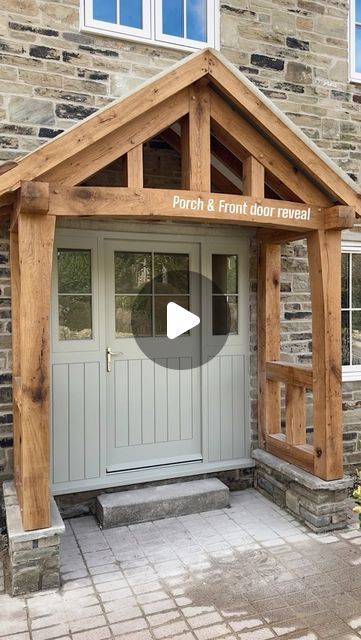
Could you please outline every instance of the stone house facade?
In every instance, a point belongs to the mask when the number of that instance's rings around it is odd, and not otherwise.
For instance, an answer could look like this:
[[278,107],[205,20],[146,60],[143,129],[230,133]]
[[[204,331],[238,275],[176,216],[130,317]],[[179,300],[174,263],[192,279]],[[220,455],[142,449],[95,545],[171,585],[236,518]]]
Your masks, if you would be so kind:
[[[8,162],[32,150],[69,127],[173,64],[187,54],[183,51],[82,32],[79,28],[79,0],[52,1],[30,0],[0,0],[0,161]],[[356,182],[361,182],[361,85],[349,81],[348,48],[348,3],[338,1],[285,0],[250,2],[243,0],[220,2],[220,50],[240,70]],[[291,360],[307,363],[310,359],[311,319],[306,252],[303,244],[296,244],[284,250],[282,266],[282,352]],[[10,477],[12,468],[11,359],[11,321],[8,222],[1,225],[0,268],[0,478]],[[344,457],[347,470],[361,462],[361,379],[344,381]],[[255,277],[256,255],[251,253],[251,371],[253,383],[251,411],[252,431],[256,439],[255,328],[256,316],[255,296],[256,284]],[[145,167],[146,181],[152,184],[163,167],[174,161],[173,178],[177,186],[177,162],[168,150],[150,149]]]

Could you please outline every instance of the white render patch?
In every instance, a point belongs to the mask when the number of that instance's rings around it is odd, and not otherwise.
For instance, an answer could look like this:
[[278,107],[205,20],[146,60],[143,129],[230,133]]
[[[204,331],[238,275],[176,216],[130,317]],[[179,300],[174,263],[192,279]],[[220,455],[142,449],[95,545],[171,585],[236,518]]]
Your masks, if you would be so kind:
[[62,535],[65,531],[65,526],[60,514],[54,498],[51,498],[51,527],[29,531],[25,531],[22,524],[21,513],[14,481],[5,481],[3,484],[3,489],[5,505],[7,528],[9,542],[22,542],[34,540],[50,537],[57,535]]

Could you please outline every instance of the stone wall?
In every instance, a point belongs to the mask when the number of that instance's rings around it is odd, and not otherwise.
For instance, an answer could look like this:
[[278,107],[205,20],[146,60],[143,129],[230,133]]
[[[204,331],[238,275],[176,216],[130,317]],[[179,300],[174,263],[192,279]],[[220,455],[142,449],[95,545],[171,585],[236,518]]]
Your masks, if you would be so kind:
[[262,493],[278,505],[288,510],[291,514],[316,533],[321,533],[346,528],[350,514],[350,508],[349,491],[352,484],[352,479],[346,478],[334,481],[325,481],[308,473],[297,467],[260,449],[256,449],[252,454],[255,461],[255,487]]
[[[11,160],[35,148],[114,99],[126,94],[142,82],[169,67],[184,56],[183,52],[81,33],[78,24],[79,0],[0,0],[0,161]],[[221,1],[221,50],[232,63],[243,72],[356,181],[361,179],[361,85],[349,82],[347,63],[347,3],[342,0],[260,0],[256,3],[240,0]],[[302,244],[284,250],[282,266],[282,352],[289,360],[310,361],[310,306],[305,249]],[[0,245],[0,478],[10,473],[11,417],[10,396],[10,319],[8,237],[3,224]],[[360,437],[361,383],[348,383],[345,387],[345,458],[348,465],[361,463]],[[251,297],[252,301],[251,341],[253,381],[252,392],[252,427],[255,440],[257,414],[255,381],[256,253],[252,253]],[[159,176],[154,172],[149,179],[154,185]],[[313,418],[308,410],[309,425]]]

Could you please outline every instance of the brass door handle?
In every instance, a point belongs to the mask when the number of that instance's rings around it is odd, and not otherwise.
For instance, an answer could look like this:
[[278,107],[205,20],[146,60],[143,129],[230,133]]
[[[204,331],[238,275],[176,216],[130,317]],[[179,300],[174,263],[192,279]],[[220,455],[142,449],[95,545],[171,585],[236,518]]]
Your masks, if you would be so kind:
[[110,347],[107,347],[106,352],[106,356],[107,372],[111,372],[112,357],[114,356],[118,356],[125,355],[121,352],[113,352]]

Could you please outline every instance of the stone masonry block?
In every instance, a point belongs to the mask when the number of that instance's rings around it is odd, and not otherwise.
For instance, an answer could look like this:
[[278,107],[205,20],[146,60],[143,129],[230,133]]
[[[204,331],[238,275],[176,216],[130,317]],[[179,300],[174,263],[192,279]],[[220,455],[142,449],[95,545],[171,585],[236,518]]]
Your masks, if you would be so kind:
[[[315,532],[323,532],[343,528],[346,524],[349,507],[348,502],[348,490],[353,481],[349,478],[345,477],[341,480],[326,482],[263,450],[257,449],[252,452],[255,460],[255,486],[279,505],[280,495],[283,491],[284,499],[284,504],[289,511]],[[274,479],[277,474],[277,481]]]
[[297,515],[301,514],[300,513],[300,507],[299,496],[295,495],[290,488],[286,491],[286,507],[293,513]]
[[31,531],[23,531],[20,509],[17,499],[15,487],[13,482],[4,482],[4,497],[9,547],[8,567],[9,579],[8,589],[11,595],[21,595],[43,589],[56,587],[60,585],[59,553],[60,535],[64,533],[65,527],[54,500],[52,500],[52,526],[47,529]]
[[329,515],[316,516],[307,510],[300,506],[300,515],[307,525],[311,527],[316,531],[324,531],[328,530],[331,526],[331,516]]

